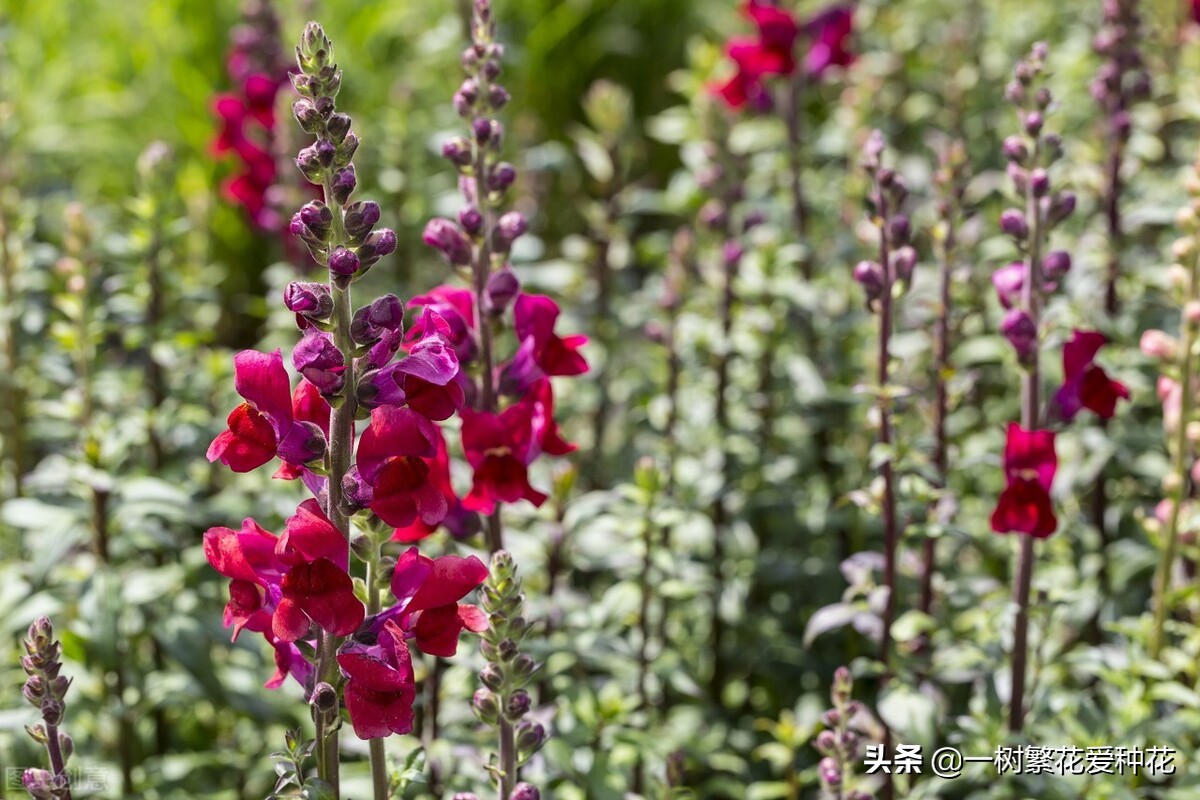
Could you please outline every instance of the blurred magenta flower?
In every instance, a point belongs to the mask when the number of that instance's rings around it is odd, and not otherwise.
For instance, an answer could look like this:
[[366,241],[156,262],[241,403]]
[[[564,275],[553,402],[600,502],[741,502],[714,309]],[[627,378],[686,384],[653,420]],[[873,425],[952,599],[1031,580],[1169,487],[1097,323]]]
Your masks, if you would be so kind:
[[1100,349],[1107,341],[1103,334],[1093,331],[1075,330],[1063,349],[1064,383],[1055,395],[1055,401],[1064,420],[1070,421],[1083,409],[1089,410],[1106,420],[1113,417],[1118,399],[1130,399],[1130,393],[1125,385],[1110,378],[1102,367],[1095,364],[1094,359]]
[[1057,466],[1055,450],[1055,433],[1045,430],[1027,431],[1016,423],[1010,423],[1007,430],[1007,439],[1004,458],[1004,468],[1007,485],[991,517],[991,528],[997,533],[1020,532],[1039,538],[1049,537],[1056,529],[1057,523],[1049,494]]

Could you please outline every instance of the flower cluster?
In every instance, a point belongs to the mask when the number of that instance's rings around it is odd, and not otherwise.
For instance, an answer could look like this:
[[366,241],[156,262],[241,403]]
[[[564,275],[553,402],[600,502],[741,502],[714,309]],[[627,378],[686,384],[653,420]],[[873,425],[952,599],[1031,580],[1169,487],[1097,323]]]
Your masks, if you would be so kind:
[[[392,564],[389,587],[396,601],[386,609],[377,605],[385,564],[379,553],[384,539],[416,540],[444,521],[467,527],[466,514],[451,488],[445,443],[438,425],[464,405],[453,324],[429,306],[409,332],[404,329],[404,303],[393,295],[382,296],[352,312],[350,286],[397,246],[394,231],[376,227],[381,211],[373,201],[350,202],[357,182],[353,157],[359,143],[350,118],[334,106],[342,78],[322,27],[310,22],[297,51],[299,70],[291,79],[301,97],[292,105],[296,121],[316,141],[299,152],[295,163],[307,180],[324,190],[325,201],[310,201],[292,218],[290,229],[328,271],[328,282],[292,282],[283,297],[302,334],[290,357],[299,379],[294,388],[281,352],[242,351],[235,358],[235,389],[243,399],[209,449],[208,458],[243,473],[280,458],[279,478],[301,479],[315,497],[301,503],[278,537],[250,518],[236,531],[218,526],[205,533],[205,553],[213,567],[231,580],[225,625],[261,633],[274,648],[277,672],[266,684],[276,688],[290,675],[312,696],[318,684],[342,684],[354,731],[363,739],[410,731],[414,692],[409,643],[430,655],[453,656],[461,630],[482,631],[487,621],[474,607],[457,602],[483,582],[487,569],[476,557],[427,559],[412,548]],[[368,608],[355,594],[350,560],[352,553],[367,564]],[[321,662],[321,642],[340,641],[338,653]],[[351,542],[351,518],[365,531]],[[367,423],[356,438],[356,422]]]
[[853,269],[853,278],[864,290],[868,308],[881,312],[893,299],[893,287],[910,283],[916,263],[916,252],[910,243],[912,229],[909,217],[900,210],[909,192],[903,178],[892,169],[881,165],[885,142],[881,132],[876,130],[870,136],[864,148],[864,165],[873,179],[873,185],[870,201],[874,209],[874,221],[879,230],[880,240],[880,260],[862,260]]
[[23,696],[41,713],[42,721],[26,728],[30,736],[48,751],[51,770],[27,768],[22,775],[22,786],[35,800],[68,800],[72,797],[66,763],[74,751],[71,737],[59,731],[65,712],[65,695],[72,681],[61,674],[61,643],[54,639],[52,624],[47,617],[39,617],[28,629],[27,638],[23,641],[25,653],[21,658],[22,668],[28,677],[23,687]]
[[[1071,266],[1071,255],[1064,251],[1042,252],[1050,232],[1075,211],[1075,195],[1069,191],[1054,191],[1048,169],[1063,153],[1060,136],[1044,132],[1044,117],[1054,100],[1048,88],[1037,85],[1045,67],[1046,45],[1035,44],[1029,57],[1018,64],[1005,94],[1016,108],[1023,136],[1010,136],[1002,143],[1008,174],[1018,196],[1024,200],[1024,208],[1010,208],[1001,213],[999,226],[1021,250],[1023,258],[998,269],[991,279],[1005,313],[1000,330],[1015,351],[1033,395],[1025,400],[1029,419],[1009,426],[1004,463],[1006,487],[991,518],[992,529],[998,533],[1021,532],[1040,539],[1054,533],[1058,524],[1051,505],[1050,491],[1057,463],[1054,448],[1055,434],[1037,424],[1037,398],[1041,338],[1040,311],[1047,298],[1058,288]],[[1114,415],[1117,399],[1130,396],[1125,386],[1111,379],[1093,360],[1107,339],[1096,331],[1075,330],[1062,349],[1064,382],[1052,398],[1058,420],[1069,423],[1084,408],[1107,420]]]
[[[451,138],[443,145],[443,156],[457,168],[465,203],[455,219],[435,218],[427,224],[422,239],[473,284],[471,290],[442,285],[409,304],[423,308],[427,318],[445,324],[442,334],[461,368],[453,389],[468,404],[462,411],[462,447],[473,470],[473,485],[462,504],[465,509],[491,515],[499,503],[513,503],[523,499],[539,506],[547,496],[529,483],[528,468],[542,453],[558,457],[575,449],[558,434],[551,377],[581,375],[589,368],[579,349],[588,341],[583,335],[562,336],[555,331],[560,309],[550,297],[525,292],[507,262],[514,244],[529,228],[521,212],[502,210],[505,195],[517,176],[513,165],[500,159],[505,129],[493,115],[508,102],[508,93],[498,82],[503,47],[494,41],[494,21],[489,0],[475,0],[471,44],[461,55],[466,77],[454,97],[454,107],[468,124],[470,135]],[[501,362],[492,336],[499,322],[509,315],[516,341],[511,357]],[[425,323],[409,333],[409,342],[430,334]],[[501,397],[511,400],[501,409]]]
[[[530,627],[523,616],[524,598],[514,562],[508,552],[500,551],[493,555],[491,573],[483,588],[483,604],[489,624],[480,646],[487,663],[480,675],[483,686],[473,696],[473,709],[481,721],[494,727],[504,726],[510,731],[513,745],[510,751],[501,753],[501,796],[514,797],[524,784],[515,786],[518,768],[543,746],[548,735],[539,722],[524,719],[531,707],[531,698],[526,688],[541,665],[519,648]],[[523,789],[532,799],[538,796],[536,788]]]
[[853,678],[848,668],[842,666],[835,671],[830,695],[833,708],[824,713],[823,721],[828,727],[816,737],[814,745],[822,757],[818,765],[818,777],[822,789],[827,796],[852,800],[865,800],[872,795],[853,787],[853,769],[861,760],[864,737],[861,731],[854,729],[864,727],[865,710],[860,702],[851,699],[853,687]]
[[726,45],[726,54],[735,66],[735,72],[727,81],[711,88],[730,108],[740,108],[748,104],[760,110],[769,110],[774,104],[765,82],[772,75],[791,76],[800,68],[808,80],[818,80],[833,66],[847,66],[853,62],[854,55],[849,46],[853,31],[854,6],[847,4],[833,5],[804,22],[785,9],[769,4],[763,0],[747,0],[741,11],[755,24],[757,36],[751,37],[732,37]]
[[1123,143],[1128,140],[1131,130],[1129,108],[1136,102],[1147,98],[1151,91],[1151,82],[1139,49],[1141,21],[1135,0],[1105,0],[1104,5],[1104,24],[1093,40],[1093,48],[1104,60],[1091,85],[1091,94],[1104,111],[1110,128],[1110,136],[1113,141]]
[[237,172],[223,184],[223,191],[228,198],[242,207],[254,225],[263,230],[278,231],[283,221],[270,199],[277,178],[275,151],[276,102],[280,91],[288,82],[287,62],[280,41],[278,18],[269,0],[250,0],[243,11],[243,22],[232,31],[232,47],[225,66],[235,88],[215,98],[214,108],[221,125],[213,147],[218,154],[232,154],[238,162]]

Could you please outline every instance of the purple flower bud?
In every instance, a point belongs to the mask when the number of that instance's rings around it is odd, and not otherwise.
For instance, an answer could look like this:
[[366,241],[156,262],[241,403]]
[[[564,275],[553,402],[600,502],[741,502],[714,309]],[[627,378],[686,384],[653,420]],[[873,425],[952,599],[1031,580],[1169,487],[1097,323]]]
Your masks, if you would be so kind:
[[1023,82],[1019,79],[1011,81],[1006,85],[1005,92],[1005,98],[1008,103],[1015,105],[1020,105],[1024,102],[1025,96],[1025,88]]
[[515,241],[528,230],[528,224],[523,214],[514,210],[500,217],[494,230],[492,239],[493,247],[497,252],[507,252]]
[[358,255],[364,269],[372,265],[382,257],[390,254],[396,250],[397,244],[397,238],[395,232],[388,228],[380,228],[370,233],[362,245],[357,248]]
[[835,758],[828,756],[821,759],[818,766],[819,778],[822,783],[829,787],[836,787],[840,785],[842,781],[842,771]]
[[867,296],[868,303],[881,297],[884,287],[884,276],[882,268],[877,262],[863,260],[854,267],[853,276],[854,280],[862,286]]
[[491,274],[488,279],[485,290],[485,300],[488,312],[498,316],[504,312],[520,291],[520,283],[516,276],[506,265],[505,267]]
[[331,337],[321,332],[314,331],[307,334],[294,347],[292,357],[294,367],[324,394],[331,395],[339,393],[344,385],[345,362],[343,353],[333,342]]
[[1132,124],[1130,116],[1127,111],[1120,111],[1113,115],[1110,124],[1114,136],[1123,141],[1128,139],[1132,130]]
[[516,741],[518,752],[523,755],[535,753],[545,743],[547,736],[544,728],[540,723],[532,721],[523,721],[516,728]]
[[1050,186],[1050,179],[1045,169],[1037,168],[1030,172],[1029,179],[1029,187],[1035,197],[1040,197],[1044,196],[1049,192]]
[[1001,333],[1014,348],[1021,363],[1028,363],[1036,353],[1038,333],[1037,328],[1030,314],[1024,308],[1012,308],[1005,316],[1001,325]]
[[487,725],[496,725],[499,720],[500,709],[497,696],[494,692],[486,688],[480,688],[474,694],[472,700],[472,708],[477,717]]
[[482,145],[487,143],[491,138],[493,131],[493,125],[492,120],[485,118],[477,118],[473,123],[473,131],[476,141]]
[[744,249],[740,243],[735,240],[727,240],[723,246],[723,259],[727,268],[737,267],[744,255]]
[[499,62],[493,58],[484,62],[482,72],[489,81],[497,79],[501,73],[501,66]]
[[1014,162],[1009,162],[1006,168],[1006,172],[1018,193],[1023,194],[1026,192],[1028,185],[1028,171],[1018,165]]
[[356,178],[355,167],[351,164],[335,173],[331,182],[332,199],[339,205],[345,204],[356,187]]
[[904,246],[891,253],[889,259],[892,269],[892,273],[895,280],[910,282],[916,262],[916,251],[910,246]]
[[743,219],[743,232],[747,232],[764,223],[766,219],[765,213],[757,208],[747,213]]
[[284,297],[284,304],[292,312],[313,319],[323,320],[333,312],[333,300],[328,285],[321,283],[293,281],[285,288]]
[[1037,112],[1030,112],[1024,118],[1022,123],[1025,130],[1028,134],[1035,136],[1041,131],[1044,124],[1044,119],[1041,113]]
[[384,332],[403,330],[404,312],[402,301],[394,295],[387,294],[360,308],[355,312],[350,328],[351,338],[357,343],[363,345],[372,344],[380,339]]
[[323,168],[320,161],[316,147],[311,145],[299,151],[295,160],[296,165],[305,178],[312,183],[319,184],[322,182],[322,176]]
[[1007,209],[1001,213],[1000,222],[1000,228],[1002,232],[1020,241],[1025,240],[1028,236],[1029,230],[1027,222],[1023,213],[1017,209]]
[[1005,158],[1018,164],[1023,164],[1029,156],[1028,149],[1023,140],[1016,136],[1008,136],[1003,143],[1002,150]]
[[331,141],[324,139],[319,139],[313,146],[319,163],[324,169],[332,166],[334,158],[336,154],[336,147]]
[[1059,250],[1048,253],[1044,258],[1042,264],[1044,277],[1049,280],[1057,280],[1064,276],[1070,269],[1072,265],[1072,259],[1068,252]]
[[535,787],[527,783],[521,783],[516,785],[509,796],[509,800],[541,800],[540,791]]
[[1020,302],[1026,275],[1026,265],[1018,260],[996,270],[992,276],[992,282],[1000,302],[1005,309],[1009,309],[1016,305]]
[[473,236],[478,235],[483,228],[484,219],[480,211],[473,205],[469,205],[464,207],[459,211],[458,216],[459,223],[468,235]]
[[466,166],[470,164],[473,157],[472,148],[469,142],[463,137],[455,137],[446,141],[442,147],[442,156],[456,165],[461,166]]
[[440,251],[445,258],[452,264],[459,266],[465,266],[471,263],[471,245],[461,230],[450,220],[442,218],[436,218],[429,221],[426,226],[423,233],[423,240],[425,244]]
[[477,81],[471,78],[466,78],[458,89],[458,93],[468,105],[474,106],[478,99],[478,93],[479,87]]
[[330,117],[326,124],[327,130],[330,135],[336,143],[341,143],[349,132],[352,122],[351,116],[342,113],[334,113]]
[[504,711],[505,717],[511,722],[519,721],[531,708],[531,699],[528,693],[524,689],[515,691],[507,702]]
[[825,729],[819,734],[816,740],[815,747],[822,755],[832,755],[837,745],[837,735],[831,730]]
[[1039,109],[1046,110],[1051,104],[1053,99],[1050,90],[1044,87],[1038,89],[1035,95],[1035,102]]
[[472,105],[466,97],[460,92],[456,92],[453,96],[452,101],[454,107],[459,116],[464,118],[470,116],[472,112]]
[[331,274],[342,276],[351,276],[358,272],[361,266],[358,254],[340,245],[332,251],[327,261]]
[[349,131],[342,141],[338,144],[334,161],[334,166],[340,169],[348,167],[359,145],[359,140],[355,133]]
[[352,466],[343,477],[342,485],[345,510],[352,514],[369,507],[373,499],[373,486],[364,479],[356,466]]
[[512,164],[505,162],[500,162],[493,167],[488,178],[488,187],[490,191],[497,192],[502,192],[512,185],[516,178],[516,171]]
[[312,100],[307,98],[301,98],[294,103],[292,107],[293,116],[305,133],[314,134],[319,132],[323,121]]
[[1049,198],[1043,198],[1041,202],[1045,211],[1048,225],[1053,226],[1064,220],[1073,214],[1076,206],[1076,195],[1071,192],[1060,192]]
[[495,85],[490,88],[488,97],[489,105],[493,111],[497,111],[503,108],[510,100],[510,94],[503,86]]
[[480,679],[484,686],[494,691],[499,691],[504,684],[505,677],[502,669],[496,663],[487,663],[480,673]]
[[724,205],[719,200],[711,199],[702,206],[698,214],[700,223],[711,230],[716,231],[722,230],[726,224],[727,218]]
[[344,224],[347,235],[353,239],[359,239],[367,235],[380,220],[381,212],[379,205],[372,201],[359,201],[349,206],[345,213]]
[[907,215],[901,214],[897,214],[890,219],[888,225],[889,238],[892,244],[898,246],[907,244],[911,233],[911,224]]

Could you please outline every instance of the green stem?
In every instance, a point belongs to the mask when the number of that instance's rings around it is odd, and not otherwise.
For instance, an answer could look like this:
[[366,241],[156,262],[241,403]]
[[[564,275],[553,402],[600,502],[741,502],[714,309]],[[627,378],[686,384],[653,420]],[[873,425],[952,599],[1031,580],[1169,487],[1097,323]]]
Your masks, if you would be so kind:
[[501,773],[499,783],[499,800],[507,800],[516,784],[518,776],[517,763],[517,755],[515,741],[515,734],[513,725],[501,716],[499,723],[500,750],[499,755]]
[[[1170,487],[1171,507],[1167,525],[1166,538],[1158,570],[1154,598],[1154,617],[1151,644],[1151,655],[1156,658],[1160,655],[1164,638],[1164,628],[1168,605],[1167,598],[1173,566],[1178,548],[1179,524],[1187,480],[1186,455],[1188,448],[1187,427],[1193,412],[1193,399],[1191,389],[1193,374],[1193,351],[1196,338],[1196,323],[1189,320],[1185,310],[1182,322],[1182,331],[1180,375],[1180,413],[1175,438],[1171,474],[1175,484]],[[1197,287],[1196,272],[1196,258],[1193,262],[1189,272],[1188,303],[1195,297]]]

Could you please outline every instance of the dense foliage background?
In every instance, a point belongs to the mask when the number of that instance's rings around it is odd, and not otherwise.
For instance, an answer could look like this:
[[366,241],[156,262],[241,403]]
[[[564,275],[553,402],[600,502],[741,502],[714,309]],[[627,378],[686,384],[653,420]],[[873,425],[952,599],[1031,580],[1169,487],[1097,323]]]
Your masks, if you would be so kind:
[[[1103,211],[1109,128],[1089,88],[1102,59],[1092,50],[1104,2],[861,0],[854,9],[853,64],[807,87],[799,114],[808,217],[803,234],[793,225],[787,114],[727,109],[707,88],[730,73],[723,45],[753,27],[734,4],[715,0],[495,0],[509,92],[506,151],[521,173],[513,198],[532,225],[512,259],[524,284],[557,297],[570,330],[588,333],[591,373],[561,388],[557,417],[579,452],[534,474],[550,501],[508,508],[509,544],[524,577],[533,652],[544,664],[534,704],[552,737],[525,772],[550,798],[693,797],[762,800],[819,796],[817,736],[836,667],[851,667],[855,697],[901,741],[989,756],[1000,745],[1171,747],[1178,751],[1174,776],[1004,775],[977,763],[956,779],[896,776],[897,797],[1189,798],[1199,784],[1197,521],[1186,506],[1166,649],[1153,658],[1151,602],[1164,536],[1155,508],[1170,489],[1191,497],[1194,480],[1174,480],[1156,383],[1163,366],[1137,348],[1146,329],[1179,330],[1181,302],[1170,281],[1177,208],[1188,205],[1200,124],[1200,32],[1187,2],[1144,0],[1140,41],[1153,89],[1130,109],[1132,132],[1124,149],[1118,314],[1102,303],[1112,241]],[[20,698],[19,638],[37,614],[51,615],[64,644],[76,767],[97,770],[96,797],[263,798],[286,730],[311,724],[295,685],[269,692],[270,654],[257,640],[230,641],[221,619],[227,584],[204,560],[201,533],[253,514],[267,526],[292,514],[301,492],[261,474],[231,476],[203,458],[232,404],[232,352],[294,342],[294,320],[277,303],[284,284],[309,267],[281,231],[258,228],[222,188],[237,167],[213,150],[237,3],[176,0],[0,0],[0,435],[4,444],[0,478],[0,769],[38,765],[41,751],[22,731],[35,714]],[[1014,608],[1009,592],[1017,537],[992,534],[988,520],[1002,490],[1005,423],[1018,417],[1020,370],[1002,335],[991,273],[1019,256],[996,222],[1010,201],[1001,142],[1018,127],[1004,93],[1015,63],[1038,39],[1050,43],[1048,127],[1062,134],[1065,154],[1051,175],[1078,196],[1078,210],[1053,236],[1075,262],[1047,313],[1048,384],[1061,379],[1058,352],[1071,327],[1102,330],[1111,341],[1100,360],[1132,393],[1107,424],[1084,417],[1058,435],[1057,533],[1038,545],[1031,606],[1028,726],[1017,736],[1005,731]],[[400,246],[364,282],[407,298],[449,279],[449,269],[420,239],[427,220],[457,211],[455,177],[440,155],[441,142],[461,124],[449,100],[459,84],[465,2],[278,0],[285,44],[315,17],[336,41],[345,84],[337,103],[355,116],[360,194],[378,200]],[[917,265],[891,341],[894,444],[876,447],[876,321],[851,270],[874,249],[860,152],[873,128],[887,134],[890,162],[907,180]],[[394,762],[416,766],[408,798],[486,790],[489,741],[468,706],[482,661],[470,642],[444,665],[418,664],[418,679],[439,672],[440,702],[423,695],[419,734],[387,740]],[[933,346],[938,252],[937,153],[959,139],[968,168],[953,266],[950,366],[938,372]],[[892,461],[902,528],[890,682],[878,662],[882,575],[879,466]],[[720,239],[701,223],[715,158],[739,186],[738,210],[766,220],[744,235],[740,271],[727,288]],[[934,383],[948,387],[949,473],[944,487],[932,461]],[[932,605],[920,609],[921,555],[926,537],[937,537]],[[308,198],[284,158],[277,189],[289,210]],[[479,550],[442,532],[421,545],[432,554]],[[347,797],[367,796],[365,760],[348,762]],[[279,152],[294,152],[300,135],[281,110]],[[24,795],[6,779],[0,797]]]

